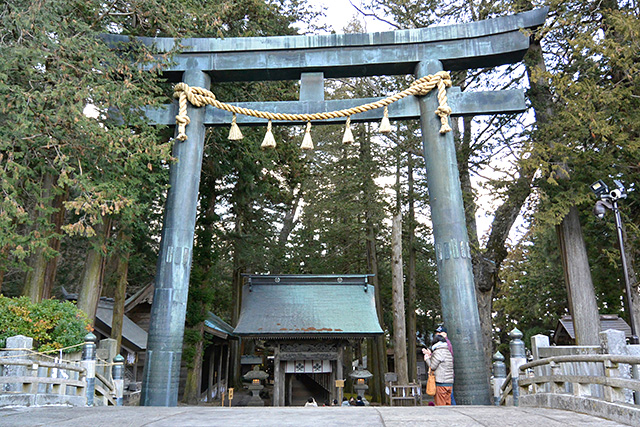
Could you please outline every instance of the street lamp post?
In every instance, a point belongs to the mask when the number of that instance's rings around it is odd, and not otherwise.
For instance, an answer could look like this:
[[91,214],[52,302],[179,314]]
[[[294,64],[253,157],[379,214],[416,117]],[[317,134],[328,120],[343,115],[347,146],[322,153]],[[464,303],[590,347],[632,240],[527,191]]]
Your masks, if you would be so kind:
[[625,250],[621,217],[618,206],[618,200],[623,199],[627,197],[626,189],[620,181],[614,180],[617,188],[611,191],[602,180],[599,180],[591,185],[591,189],[600,199],[595,204],[593,212],[599,218],[603,218],[607,209],[613,211],[615,220],[618,241],[620,249],[622,266],[625,283],[626,303],[629,316],[631,331],[631,343],[636,345],[640,343],[637,333],[637,329],[632,309],[632,294]]

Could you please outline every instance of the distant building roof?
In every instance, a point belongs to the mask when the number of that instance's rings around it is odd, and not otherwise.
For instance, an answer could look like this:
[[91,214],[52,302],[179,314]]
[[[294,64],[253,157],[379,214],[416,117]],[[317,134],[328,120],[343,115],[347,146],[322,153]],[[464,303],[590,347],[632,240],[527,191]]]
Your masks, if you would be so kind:
[[153,281],[140,289],[134,294],[125,300],[125,313],[130,311],[139,304],[144,303],[151,305],[153,301],[155,287]]
[[[555,344],[568,344],[575,341],[575,331],[572,316],[568,315],[560,318],[556,327],[553,340]],[[631,337],[631,328],[624,320],[617,315],[608,314],[600,315],[600,331],[604,331],[610,329],[623,331],[628,339]]]
[[262,338],[313,338],[360,337],[384,334],[378,322],[375,304],[374,287],[368,283],[370,275],[248,275],[244,284],[241,313],[234,333],[239,336]]
[[204,323],[205,323],[205,331],[213,335],[226,340],[229,335],[235,337],[233,330],[233,327],[220,318],[214,314],[210,312],[206,315],[208,316]]
[[[147,332],[141,328],[127,316],[123,314],[122,344],[127,350],[135,352],[145,351],[147,343]],[[111,298],[101,297],[98,303],[94,327],[105,336],[111,336],[111,332],[113,315],[114,300]],[[77,294],[68,292],[62,287],[63,296],[66,300],[73,301],[77,301]]]
[[[129,350],[137,352],[146,350],[147,340],[147,332],[141,328],[124,314],[123,316],[122,345]],[[100,299],[96,314],[96,318],[95,327],[107,336],[111,336],[111,332],[113,315],[113,302]]]

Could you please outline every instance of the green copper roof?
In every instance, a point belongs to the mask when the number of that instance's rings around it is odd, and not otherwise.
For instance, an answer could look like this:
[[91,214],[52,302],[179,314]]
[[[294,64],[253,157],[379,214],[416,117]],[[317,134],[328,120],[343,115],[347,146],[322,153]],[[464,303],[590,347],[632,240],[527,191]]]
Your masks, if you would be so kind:
[[246,282],[243,288],[243,297],[240,317],[234,332],[238,336],[253,337],[311,338],[324,337],[359,337],[383,334],[377,318],[375,305],[374,288],[368,282],[369,275],[252,275],[246,277]]
[[229,335],[234,336],[233,327],[217,316],[211,312],[208,312],[208,316],[204,323],[205,323],[205,328],[209,330],[207,331],[224,339]]

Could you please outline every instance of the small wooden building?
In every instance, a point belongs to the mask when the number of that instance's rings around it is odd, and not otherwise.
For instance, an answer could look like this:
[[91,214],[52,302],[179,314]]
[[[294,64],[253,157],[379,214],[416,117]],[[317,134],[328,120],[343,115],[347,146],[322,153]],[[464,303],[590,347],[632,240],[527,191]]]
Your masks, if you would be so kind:
[[201,381],[201,392],[206,393],[205,401],[210,402],[210,401],[220,399],[222,393],[226,392],[228,387],[230,355],[230,339],[237,339],[233,333],[233,328],[223,320],[209,311],[207,317],[204,323],[204,330],[207,340],[207,345],[204,352],[203,359]]
[[[554,333],[553,340],[554,344],[559,345],[575,345],[575,331],[573,323],[572,316],[566,315],[559,319]],[[617,315],[611,314],[602,314],[600,317],[600,331],[604,331],[610,329],[624,331],[626,338],[631,338],[631,328],[624,320]]]
[[272,400],[274,406],[290,405],[293,397],[292,382],[294,375],[323,388],[330,399],[339,398],[335,380],[346,379],[343,357],[345,347],[349,339],[360,339],[383,334],[376,313],[374,287],[368,283],[369,275],[248,275],[244,284],[241,312],[234,332],[238,337],[265,340],[265,345],[273,351],[274,357],[273,377],[274,385]]

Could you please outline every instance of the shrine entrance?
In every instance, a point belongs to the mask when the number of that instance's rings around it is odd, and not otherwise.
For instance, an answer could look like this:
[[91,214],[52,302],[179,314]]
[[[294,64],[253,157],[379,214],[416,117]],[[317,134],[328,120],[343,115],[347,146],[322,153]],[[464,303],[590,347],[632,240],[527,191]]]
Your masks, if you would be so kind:
[[[246,339],[261,340],[274,356],[273,385],[272,406],[298,406],[312,396],[321,404],[341,397],[335,381],[344,378],[345,373],[350,372],[351,366],[345,371],[344,349],[350,341],[383,335],[377,316],[375,302],[375,288],[369,284],[370,275],[248,275],[243,289],[241,315],[233,334]],[[310,394],[299,393],[305,390]]]
[[[176,406],[186,307],[205,131],[205,126],[259,125],[307,123],[307,132],[313,123],[320,121],[338,123],[378,121],[387,117],[392,120],[420,119],[427,176],[443,317],[456,353],[456,399],[459,404],[489,404],[491,400],[480,326],[454,141],[449,126],[449,117],[520,112],[526,109],[523,90],[464,92],[445,83],[449,71],[489,67],[521,61],[529,47],[529,36],[522,30],[543,25],[548,9],[542,8],[514,15],[465,24],[366,34],[334,34],[328,35],[179,40],[183,50],[163,73],[169,80],[178,83],[180,106],[173,104],[147,114],[150,120],[159,124],[174,124],[177,116],[179,124],[172,155],[179,160],[172,164],[159,255],[141,401],[146,406]],[[339,78],[414,74],[417,82],[440,75],[436,91],[413,91],[401,97],[325,101],[324,96],[324,78]],[[210,88],[211,78],[218,82],[231,81],[300,80],[300,100],[226,104],[215,100],[200,103],[198,97]],[[166,53],[176,46],[177,40],[164,38],[139,38],[142,42]],[[105,41],[116,43],[125,36],[107,35]]]

